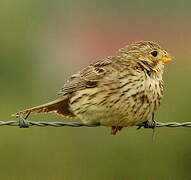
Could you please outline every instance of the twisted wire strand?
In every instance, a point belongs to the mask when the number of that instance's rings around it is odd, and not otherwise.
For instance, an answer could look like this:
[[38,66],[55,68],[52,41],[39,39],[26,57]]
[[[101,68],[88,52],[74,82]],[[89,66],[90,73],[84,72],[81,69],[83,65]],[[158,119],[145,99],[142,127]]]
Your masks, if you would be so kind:
[[[32,126],[45,127],[49,126],[54,127],[61,127],[65,126],[74,127],[83,127],[81,126],[90,127],[97,127],[102,125],[99,123],[83,124],[85,123],[76,123],[78,122],[73,123],[55,122],[40,122],[30,121],[26,119],[21,116],[18,116],[18,121],[0,121],[0,126],[18,126],[21,128],[26,128]],[[154,122],[150,120],[143,123],[137,125],[139,130],[141,127],[148,128],[152,128],[152,129],[156,127],[191,127],[191,122],[186,122],[182,123],[172,122],[167,123],[159,122]]]
[[81,123],[72,123],[56,122],[38,122],[25,120],[23,121],[17,120],[19,121],[0,121],[0,126],[18,126],[22,128],[26,128],[32,126],[45,127],[49,126],[56,127],[61,127],[65,126],[74,127],[80,127],[84,126],[89,127],[96,127],[101,125],[98,123],[87,124]]

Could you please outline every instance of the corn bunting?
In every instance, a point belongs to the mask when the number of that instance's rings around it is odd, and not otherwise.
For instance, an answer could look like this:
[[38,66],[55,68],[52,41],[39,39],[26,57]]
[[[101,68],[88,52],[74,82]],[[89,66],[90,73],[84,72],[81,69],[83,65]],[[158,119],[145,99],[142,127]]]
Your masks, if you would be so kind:
[[54,112],[69,118],[78,118],[85,123],[100,123],[101,125],[111,127],[111,134],[115,135],[119,131],[124,127],[128,127],[136,125],[145,121],[156,111],[160,104],[163,96],[163,82],[162,78],[164,66],[165,63],[172,61],[173,58],[163,49],[156,43],[148,41],[139,41],[126,46],[120,49],[113,55],[99,60],[91,64],[77,73],[71,76],[58,94],[62,96],[58,99],[49,103],[21,111],[17,113],[22,115],[30,113],[39,113]]

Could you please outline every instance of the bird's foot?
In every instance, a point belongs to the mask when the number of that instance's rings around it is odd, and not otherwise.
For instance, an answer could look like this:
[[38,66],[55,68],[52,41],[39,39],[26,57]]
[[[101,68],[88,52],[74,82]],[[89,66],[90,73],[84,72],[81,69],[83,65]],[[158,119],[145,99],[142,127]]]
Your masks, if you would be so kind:
[[156,127],[156,121],[154,120],[146,120],[148,121],[144,121],[144,122],[137,125],[139,127],[137,128],[138,130],[141,129],[142,127],[146,128],[150,128],[155,129]]
[[155,129],[157,124],[157,122],[155,120],[155,115],[153,112],[152,117],[152,119],[150,120],[144,121],[144,122],[137,125],[139,127],[137,128],[138,130],[143,127],[146,128],[150,128]]
[[111,131],[111,135],[116,135],[118,131],[121,131],[123,127],[121,126],[112,126]]
[[148,120],[143,122],[143,123],[136,125],[139,127],[137,128],[138,130],[143,127],[146,128],[152,128],[153,129],[152,138],[153,142],[155,140],[156,132],[157,123],[154,118],[154,112],[152,115],[152,120]]

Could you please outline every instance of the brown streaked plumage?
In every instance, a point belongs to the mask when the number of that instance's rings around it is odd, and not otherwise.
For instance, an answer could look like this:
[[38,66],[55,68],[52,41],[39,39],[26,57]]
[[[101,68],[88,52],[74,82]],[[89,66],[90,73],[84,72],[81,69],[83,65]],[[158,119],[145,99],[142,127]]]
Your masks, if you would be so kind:
[[91,123],[98,122],[102,125],[112,127],[111,134],[115,135],[119,131],[124,127],[130,127],[145,121],[156,111],[160,104],[163,96],[163,83],[162,76],[164,67],[164,63],[171,61],[172,57],[156,43],[148,41],[139,41],[126,46],[118,50],[114,56],[107,57],[89,65],[81,71],[71,76],[62,89],[58,93],[61,97],[61,98],[46,104],[18,112],[23,115],[29,113],[36,113],[55,112],[69,118],[79,118],[85,123]]

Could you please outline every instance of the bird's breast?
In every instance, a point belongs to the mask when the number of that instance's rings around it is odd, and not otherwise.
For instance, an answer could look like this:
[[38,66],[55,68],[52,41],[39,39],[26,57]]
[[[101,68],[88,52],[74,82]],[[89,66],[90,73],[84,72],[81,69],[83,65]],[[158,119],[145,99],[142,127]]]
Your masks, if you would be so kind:
[[103,84],[99,87],[86,89],[78,91],[70,100],[70,104],[71,110],[74,114],[82,120],[86,122],[100,122],[106,126],[118,126],[116,125],[125,126],[132,126],[138,123],[145,121],[158,107],[160,103],[162,97],[163,89],[162,81],[154,81],[149,79],[147,80],[142,76],[138,78],[124,78],[120,79],[120,83],[116,84]]

